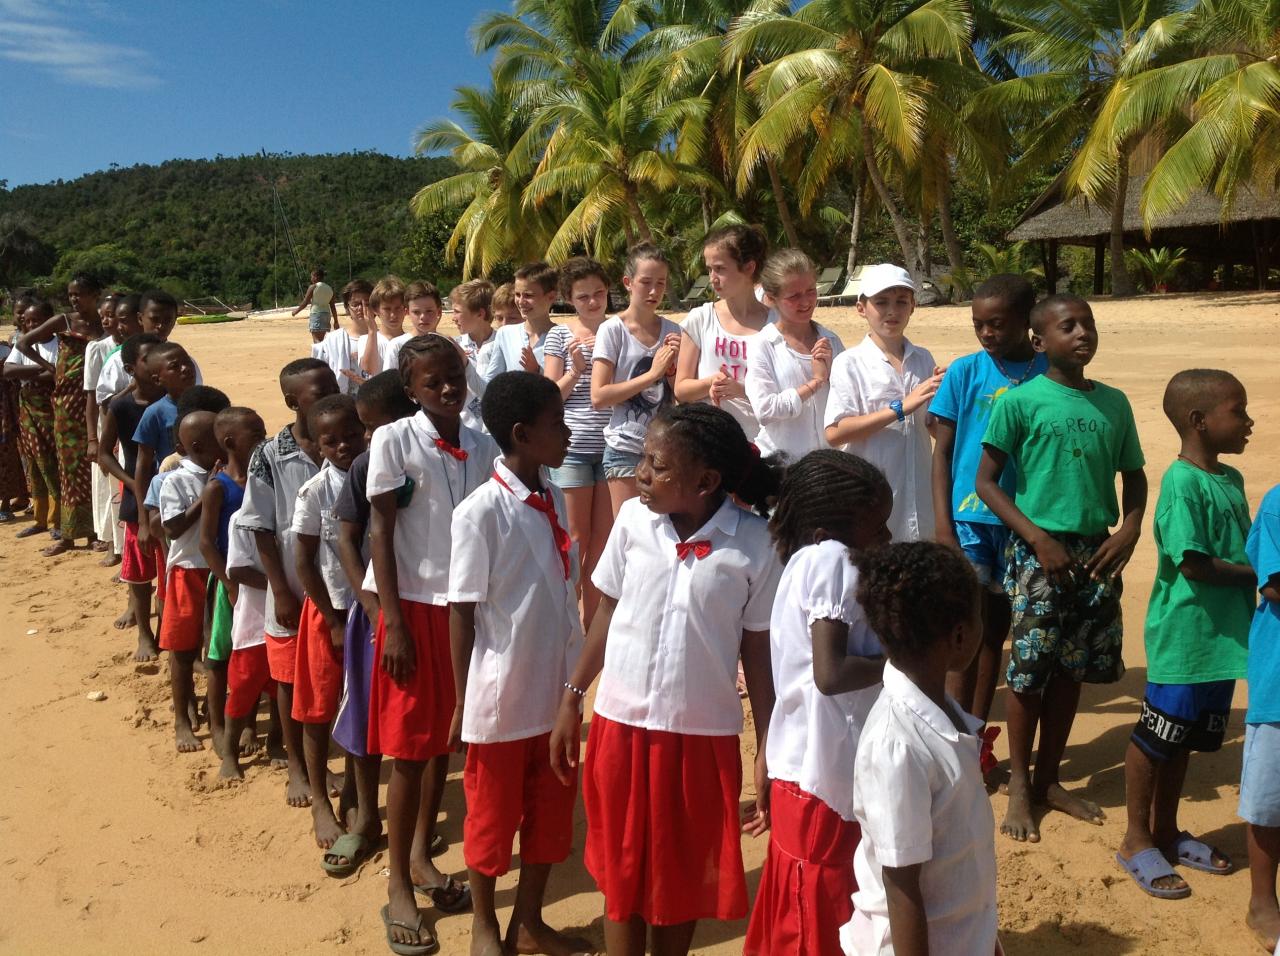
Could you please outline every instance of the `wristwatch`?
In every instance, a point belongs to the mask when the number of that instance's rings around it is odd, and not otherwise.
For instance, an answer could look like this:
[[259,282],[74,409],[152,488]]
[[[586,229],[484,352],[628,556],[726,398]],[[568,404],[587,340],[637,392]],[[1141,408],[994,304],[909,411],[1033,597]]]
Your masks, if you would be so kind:
[[887,406],[896,414],[898,422],[905,421],[905,416],[903,406],[903,402],[900,400],[893,400]]

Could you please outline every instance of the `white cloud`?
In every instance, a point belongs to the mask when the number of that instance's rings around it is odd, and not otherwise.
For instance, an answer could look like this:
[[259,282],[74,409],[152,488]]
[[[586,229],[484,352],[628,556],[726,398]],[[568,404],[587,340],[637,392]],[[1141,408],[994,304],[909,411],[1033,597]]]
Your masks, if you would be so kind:
[[88,32],[66,24],[76,9],[80,14],[75,20],[83,20],[93,7],[70,7],[62,2],[43,0],[0,0],[0,59],[22,64],[28,64],[45,71],[68,83],[107,88],[136,88],[152,85],[159,80],[150,70],[147,56],[134,48],[95,39]]

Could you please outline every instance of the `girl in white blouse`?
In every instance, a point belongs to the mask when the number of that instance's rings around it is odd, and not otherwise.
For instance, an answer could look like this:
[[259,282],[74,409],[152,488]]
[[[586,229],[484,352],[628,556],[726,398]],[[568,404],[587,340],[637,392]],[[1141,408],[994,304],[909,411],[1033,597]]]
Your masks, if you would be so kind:
[[780,452],[795,460],[813,450],[828,447],[823,429],[832,360],[844,350],[841,340],[832,332],[812,320],[817,303],[817,278],[815,264],[801,251],[785,248],[769,258],[760,276],[767,299],[776,309],[777,321],[767,327],[754,339],[748,361],[747,395],[761,428],[755,442],[764,454]]
[[776,696],[766,751],[770,780],[770,841],[743,953],[754,956],[786,952],[802,956],[839,954],[838,930],[852,916],[853,856],[859,833],[852,807],[854,762],[861,725],[879,693],[884,654],[856,599],[857,574],[851,554],[888,543],[892,493],[882,473],[868,462],[841,452],[820,449],[807,455],[786,471],[770,526],[779,555],[786,564],[773,606],[770,629],[771,661]]
[[583,698],[592,681],[601,674],[582,784],[588,827],[584,861],[605,896],[605,946],[610,953],[642,953],[650,939],[654,952],[687,954],[697,919],[740,920],[747,912],[738,805],[742,772],[739,743],[744,717],[735,686],[737,658],[742,655],[761,756],[756,764],[757,805],[745,829],[758,834],[768,827],[763,745],[774,700],[768,660],[768,621],[780,570],[764,518],[735,504],[730,495],[761,511],[779,486],[775,463],[760,460],[731,414],[699,402],[665,410],[650,424],[636,476],[638,496],[623,505],[594,576],[603,595],[580,660],[566,685],[550,744],[552,763],[563,782],[572,779],[578,760]]

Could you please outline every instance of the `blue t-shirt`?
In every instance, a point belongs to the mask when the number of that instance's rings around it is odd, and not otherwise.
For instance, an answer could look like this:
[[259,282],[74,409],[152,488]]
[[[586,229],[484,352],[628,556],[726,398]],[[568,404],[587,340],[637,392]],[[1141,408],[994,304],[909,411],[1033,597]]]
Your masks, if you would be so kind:
[[[1247,723],[1267,723],[1280,721],[1280,604],[1263,599],[1254,614],[1249,635],[1247,672],[1248,690],[1248,707],[1246,718]],[[1257,512],[1246,542],[1246,554],[1256,573],[1259,589],[1268,584],[1272,576],[1280,574],[1280,486],[1276,486],[1266,494]]]
[[244,495],[244,487],[236,482],[232,477],[225,472],[219,470],[214,477],[223,485],[223,496],[218,521],[218,527],[216,539],[216,546],[220,554],[225,558],[228,552],[229,542],[229,527],[231,519],[240,509]]
[[139,445],[145,445],[153,449],[156,466],[175,451],[173,430],[177,420],[177,405],[170,396],[166,395],[149,405],[143,414],[133,436],[134,442]]
[[[1036,353],[1030,361],[1018,362],[1003,360],[1003,372],[987,352],[979,351],[957,359],[948,367],[942,382],[929,407],[929,412],[935,416],[956,423],[952,460],[952,509],[954,521],[1000,524],[1000,520],[977,495],[975,489],[976,473],[982,452],[982,441],[991,411],[997,401],[1011,389],[1043,373],[1047,368],[1047,361],[1043,353]],[[1001,475],[1000,485],[1012,499],[1016,489],[1016,468],[1011,456]]]

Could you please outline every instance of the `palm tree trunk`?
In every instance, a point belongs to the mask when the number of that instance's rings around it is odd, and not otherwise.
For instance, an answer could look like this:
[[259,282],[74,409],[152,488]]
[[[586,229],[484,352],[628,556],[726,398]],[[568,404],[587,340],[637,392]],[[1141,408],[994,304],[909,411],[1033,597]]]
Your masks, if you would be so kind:
[[938,209],[939,223],[950,267],[953,274],[964,267],[963,254],[956,233],[950,204],[952,199],[951,184],[949,178],[943,178],[938,199]]
[[627,182],[624,187],[627,204],[632,218],[632,223],[638,231],[642,241],[649,242],[653,241],[652,233],[639,203],[636,189],[633,183]]
[[706,188],[700,188],[699,193],[704,236],[711,231],[711,204]]
[[[910,234],[907,221],[898,208],[887,186],[875,155],[875,145],[870,131],[865,120],[861,120],[859,125],[867,171],[882,205],[888,214],[905,263],[910,264],[914,258],[912,238]],[[922,277],[916,274],[912,277],[918,281]]]
[[766,154],[764,162],[769,176],[771,187],[781,223],[789,245],[793,248],[800,248],[800,242],[798,234],[786,200],[782,181],[773,158]]
[[1112,203],[1110,228],[1111,282],[1113,297],[1129,297],[1137,294],[1137,289],[1126,267],[1125,261],[1124,232],[1124,218],[1129,176],[1128,161],[1128,150],[1122,146],[1119,151],[1116,187]]
[[851,217],[851,232],[849,248],[846,265],[846,277],[851,276],[857,264],[859,254],[860,236],[863,214],[863,200],[865,189],[865,182],[861,172],[863,167],[859,165],[855,170],[855,184],[853,194],[853,205]]

